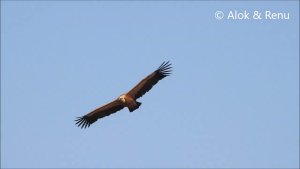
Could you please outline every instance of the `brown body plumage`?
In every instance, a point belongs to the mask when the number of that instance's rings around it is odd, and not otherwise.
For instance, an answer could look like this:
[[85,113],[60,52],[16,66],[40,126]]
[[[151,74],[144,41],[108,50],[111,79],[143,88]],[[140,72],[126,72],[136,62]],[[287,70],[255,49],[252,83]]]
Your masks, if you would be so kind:
[[128,107],[129,111],[132,112],[138,108],[141,104],[141,103],[136,101],[131,95],[127,94],[125,94],[121,95],[118,99],[120,102],[121,100],[121,102],[124,107]]
[[115,100],[83,116],[76,119],[76,124],[82,128],[84,128],[89,127],[89,126],[100,118],[102,118],[118,111],[126,107],[128,108],[130,112],[132,112],[137,109],[138,109],[141,104],[141,103],[136,101],[137,99],[141,97],[153,87],[158,81],[171,74],[171,63],[167,62],[163,62],[157,70],[156,70],[145,78],[140,82],[132,89],[127,93],[120,96]]

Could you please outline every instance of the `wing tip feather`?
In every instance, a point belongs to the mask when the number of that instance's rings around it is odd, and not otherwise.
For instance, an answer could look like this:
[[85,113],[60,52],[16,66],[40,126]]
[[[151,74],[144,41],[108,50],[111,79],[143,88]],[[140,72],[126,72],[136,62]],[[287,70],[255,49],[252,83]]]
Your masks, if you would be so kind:
[[89,127],[92,123],[92,122],[87,119],[87,116],[83,116],[81,117],[75,117],[78,118],[74,120],[76,121],[75,125],[78,125],[76,126],[83,128],[81,129]]
[[171,65],[170,61],[164,61],[159,67],[157,70],[161,76],[162,75],[164,77],[171,75],[172,69],[172,65],[171,67],[172,63]]

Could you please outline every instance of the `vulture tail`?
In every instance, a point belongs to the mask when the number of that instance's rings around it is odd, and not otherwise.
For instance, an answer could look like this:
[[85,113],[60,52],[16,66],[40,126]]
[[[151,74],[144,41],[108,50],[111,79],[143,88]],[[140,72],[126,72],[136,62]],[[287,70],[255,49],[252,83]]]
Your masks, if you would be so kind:
[[136,102],[137,105],[133,107],[128,107],[129,111],[132,112],[137,109],[139,108],[142,103],[138,102]]

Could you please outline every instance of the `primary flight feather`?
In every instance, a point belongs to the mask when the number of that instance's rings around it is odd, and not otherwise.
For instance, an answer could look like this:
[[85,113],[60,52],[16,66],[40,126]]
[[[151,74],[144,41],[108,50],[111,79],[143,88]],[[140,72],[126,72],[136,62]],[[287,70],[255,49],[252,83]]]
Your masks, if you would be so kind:
[[156,70],[141,81],[132,89],[127,93],[120,96],[115,100],[81,117],[77,117],[76,121],[76,125],[77,125],[82,128],[90,127],[89,126],[100,118],[102,118],[118,111],[126,107],[128,108],[130,112],[132,112],[137,109],[138,109],[141,104],[141,103],[135,100],[141,97],[153,87],[158,81],[171,74],[171,63],[167,62],[163,62]]

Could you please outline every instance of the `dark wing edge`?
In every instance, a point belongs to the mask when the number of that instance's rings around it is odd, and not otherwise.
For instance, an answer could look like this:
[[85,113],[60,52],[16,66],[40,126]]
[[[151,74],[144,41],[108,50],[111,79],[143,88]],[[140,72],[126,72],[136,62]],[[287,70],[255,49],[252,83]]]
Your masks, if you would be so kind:
[[156,70],[145,78],[140,82],[132,89],[127,93],[136,99],[143,96],[146,92],[147,92],[160,80],[170,75],[172,71],[171,68],[172,68],[171,65],[172,65],[168,60],[167,62],[163,62],[158,68],[157,70]]
[[102,118],[109,115],[114,113],[124,108],[124,106],[117,100],[114,101],[109,103],[99,108],[98,108],[91,112],[81,117],[77,117],[75,126],[76,124],[78,127],[85,128],[89,127],[92,123],[96,122],[99,118]]

